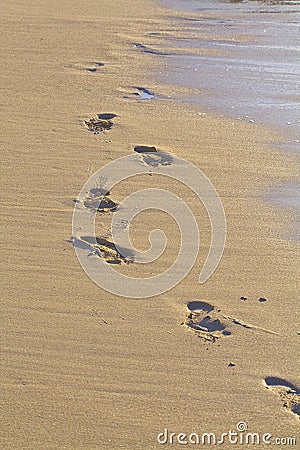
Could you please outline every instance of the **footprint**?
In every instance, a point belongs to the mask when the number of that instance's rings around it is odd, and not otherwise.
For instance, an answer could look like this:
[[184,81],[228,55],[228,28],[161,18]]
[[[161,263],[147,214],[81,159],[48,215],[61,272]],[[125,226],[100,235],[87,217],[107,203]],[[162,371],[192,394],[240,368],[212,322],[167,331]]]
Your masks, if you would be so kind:
[[140,145],[135,147],[134,146],[134,151],[140,154],[142,159],[144,163],[151,167],[158,168],[156,167],[171,165],[174,159],[172,155],[169,154],[164,152],[160,152],[153,146],[148,146]]
[[226,330],[227,326],[224,322],[220,320],[220,315],[216,312],[214,307],[208,303],[200,301],[192,301],[187,304],[188,312],[184,324],[186,326],[194,332],[200,337],[208,341],[214,342],[222,336],[228,336],[232,333],[230,331]]
[[95,61],[93,62],[85,62],[81,63],[77,62],[73,64],[67,65],[66,68],[69,69],[74,70],[80,73],[84,72],[85,71],[89,73],[95,73],[99,72],[104,65],[104,63]]
[[271,391],[279,396],[283,402],[283,406],[287,411],[291,412],[299,417],[300,417],[300,389],[295,386],[291,383],[283,379],[276,377],[267,377],[264,379],[264,383],[267,389],[271,390]]
[[104,66],[104,63],[98,62],[92,62],[88,68],[87,66],[85,70],[88,72],[93,73],[100,71],[99,70],[99,68]]
[[129,250],[125,248],[121,250],[121,253],[118,251],[113,242],[110,241],[105,238],[96,238],[97,243],[95,247],[98,252],[100,257],[104,258],[107,263],[112,264],[120,264],[123,262],[128,264],[133,262],[133,256]]
[[97,237],[95,238],[91,236],[82,236],[78,238],[73,237],[73,246],[81,248],[85,250],[90,250],[90,254],[87,256],[98,256],[104,259],[107,263],[112,264],[118,264],[125,263],[127,264],[135,262],[132,253],[129,249],[122,248],[120,253],[114,244],[114,243],[103,237],[99,238]]
[[106,214],[111,212],[115,212],[117,210],[118,204],[116,203],[107,196],[104,196],[101,201],[99,206],[99,201],[98,201],[94,199],[88,199],[83,202],[84,206],[91,209],[96,210],[102,214]]
[[220,309],[216,310],[214,306],[204,301],[192,301],[187,304],[187,313],[185,321],[182,324],[186,326],[200,337],[212,342],[214,342],[221,337],[231,335],[234,328],[239,327],[248,330],[257,331],[274,335],[279,335],[277,333],[267,329],[246,323],[236,318],[222,314]]
[[94,188],[90,190],[83,202],[84,206],[93,210],[95,210],[101,214],[106,214],[111,213],[116,211],[119,204],[115,202],[109,198],[110,192],[105,190],[101,188]]
[[95,116],[85,121],[84,122],[85,125],[87,129],[95,134],[100,134],[98,133],[103,132],[111,129],[113,125],[112,119],[117,116],[115,115],[117,114],[106,113],[104,114],[98,114]]
[[141,100],[150,100],[154,98],[156,98],[155,97],[154,93],[153,93],[147,89],[142,87],[133,86],[129,89],[131,89],[134,91],[129,93],[128,94],[123,96],[123,98]]
[[171,55],[168,53],[161,52],[159,51],[146,46],[143,44],[139,43],[135,43],[134,46],[136,48],[144,52],[145,53],[157,55],[162,56],[166,56]]

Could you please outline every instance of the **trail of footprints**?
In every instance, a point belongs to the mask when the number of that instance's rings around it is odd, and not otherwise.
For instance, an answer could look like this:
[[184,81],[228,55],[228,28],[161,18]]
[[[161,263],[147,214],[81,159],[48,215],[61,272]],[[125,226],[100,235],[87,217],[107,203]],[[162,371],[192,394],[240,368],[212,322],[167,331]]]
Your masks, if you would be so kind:
[[[106,237],[96,238],[96,244],[91,237],[80,237],[80,240],[72,238],[75,245],[79,245],[87,247],[91,250],[90,255],[96,255],[102,258],[109,264],[134,263],[134,258],[128,249],[123,249],[120,253],[113,242]],[[115,212],[119,205],[110,198],[110,192],[105,192],[100,188],[94,188],[87,194],[83,204],[84,207],[91,209],[100,214],[111,214]],[[142,145],[134,147],[134,150],[140,157],[143,163],[150,167],[156,168],[160,166],[170,165],[173,160],[172,155],[164,152],[160,152],[153,146],[147,146]],[[114,124],[112,120],[118,115],[110,113],[99,114],[84,121],[85,127],[90,131],[96,134],[110,130]]]
[[[192,301],[187,304],[186,316],[183,325],[204,341],[213,343],[221,338],[231,336],[235,327],[241,327],[250,330],[257,330],[266,333],[278,335],[273,331],[246,323],[233,317],[222,314],[221,310],[204,301]],[[79,239],[73,238],[73,244],[76,240],[78,245],[82,245],[91,250],[91,254],[99,256],[110,264],[133,263],[134,259],[128,249],[122,249],[121,253],[107,237],[96,237],[96,243],[92,237],[83,236]],[[283,379],[269,376],[263,380],[265,387],[280,398],[285,409],[300,418],[300,389],[291,383]],[[110,192],[105,192],[100,188],[90,190],[83,203],[84,207],[94,210],[100,214],[113,214],[117,209],[119,205],[110,198]],[[140,145],[135,147],[134,151],[139,154],[143,163],[154,168],[172,164],[173,159],[172,155],[164,152],[159,152],[156,147]],[[110,130],[113,126],[112,118],[116,118],[116,114],[105,113],[107,114],[99,114],[83,122],[86,128],[95,134]],[[84,70],[91,73],[96,73],[105,64],[96,62],[85,65],[76,64],[71,68],[79,70]],[[150,99],[155,96],[146,89],[139,87],[133,87],[134,91],[130,94],[131,98]],[[248,300],[245,296],[240,300]]]
[[[82,236],[79,238],[73,238],[73,244],[90,250],[89,256],[100,256],[107,264],[120,264],[124,263],[128,264],[134,262],[134,257],[129,249],[124,248],[119,251],[111,240],[107,236],[94,239],[88,236]],[[83,206],[101,215],[113,214],[117,209],[119,205],[110,197],[111,193],[101,188],[92,188],[83,201]],[[134,150],[140,157],[142,162],[151,168],[168,165],[172,163],[173,159],[172,155],[164,152],[160,152],[153,146],[145,146],[141,145],[135,147]],[[84,124],[88,130],[96,134],[110,130],[113,125],[112,119],[116,117],[116,114],[108,113],[103,114],[99,114],[85,121]],[[122,224],[126,226],[129,224]]]

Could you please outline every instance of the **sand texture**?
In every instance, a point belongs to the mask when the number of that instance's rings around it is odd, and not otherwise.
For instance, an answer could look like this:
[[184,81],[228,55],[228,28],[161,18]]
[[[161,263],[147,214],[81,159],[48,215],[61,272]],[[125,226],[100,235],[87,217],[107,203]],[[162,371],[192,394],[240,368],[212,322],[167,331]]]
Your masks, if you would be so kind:
[[[299,426],[299,267],[297,263],[299,243],[284,238],[293,219],[290,213],[263,202],[261,195],[271,184],[297,178],[297,157],[274,151],[273,142],[277,132],[255,125],[202,114],[198,106],[177,101],[185,92],[180,87],[160,85],[155,74],[162,69],[167,60],[142,47],[157,49],[156,33],[182,33],[174,13],[149,0],[25,1],[3,1],[1,7],[1,103],[2,111],[1,144],[2,161],[1,168],[1,407],[0,448],[9,449],[128,449],[147,450],[163,447],[157,443],[157,435],[166,428],[175,433],[207,432],[224,433],[243,420],[251,431],[296,437]],[[141,164],[149,164],[149,154],[133,148],[147,145],[175,157],[185,158],[201,169],[216,187],[224,205],[227,221],[227,243],[220,265],[209,281],[200,286],[198,278],[210,246],[210,224],[204,207],[188,188],[158,175],[141,175],[119,185],[107,196],[97,223],[98,245],[106,260],[117,260],[116,269],[131,276],[144,277],[161,272],[172,263],[178,252],[180,237],[176,222],[163,212],[146,211],[136,218],[132,228],[132,243],[141,250],[149,248],[148,234],[151,229],[162,228],[169,242],[163,256],[149,265],[124,262],[110,241],[109,230],[114,209],[132,191],[153,187],[169,190],[183,198],[192,210],[200,229],[200,252],[192,270],[184,280],[168,292],[153,298],[123,298],[106,292],[88,278],[78,263],[72,243],[72,217],[75,199],[86,181],[98,168],[121,157],[135,153]],[[223,444],[223,448],[241,448],[245,446]],[[93,207],[91,197],[85,207]]]

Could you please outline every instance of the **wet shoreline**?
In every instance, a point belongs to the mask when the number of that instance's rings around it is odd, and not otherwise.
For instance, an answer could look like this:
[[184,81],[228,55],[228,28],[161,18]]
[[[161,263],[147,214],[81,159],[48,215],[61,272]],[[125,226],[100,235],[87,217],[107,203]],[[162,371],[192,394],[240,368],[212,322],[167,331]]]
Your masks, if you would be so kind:
[[[175,0],[164,0],[163,4],[176,10],[176,20],[181,27],[181,35],[165,37],[165,46],[173,49],[169,52],[167,68],[158,75],[164,83],[172,83],[189,88],[194,94],[186,96],[183,100],[198,104],[201,110],[233,119],[267,126],[274,130],[274,147],[288,155],[292,154],[298,157],[300,149],[300,104],[299,100],[300,84],[300,44],[295,38],[300,32],[300,1],[270,2],[266,1],[228,2],[201,0],[189,0],[182,2]],[[299,196],[300,183],[296,180],[290,180],[281,184],[279,193],[276,186],[271,187],[272,195],[262,193],[263,199],[268,198],[274,205],[287,208],[299,215]],[[279,131],[281,138],[276,135]]]
[[[185,39],[172,39],[172,46],[178,46],[178,54],[169,58],[169,70],[165,77],[170,82],[203,89],[208,94],[191,98],[210,110],[237,119],[260,123],[281,128],[286,134],[290,144],[299,150],[300,146],[300,105],[299,101],[300,83],[300,45],[294,40],[300,29],[300,3],[297,11],[295,5],[270,5],[256,2],[234,3],[195,1],[179,2],[175,0],[167,0],[166,4],[177,8],[186,6],[185,15],[177,20],[183,21],[186,33]],[[196,50],[182,57],[181,50],[187,48]],[[209,50],[212,54],[198,55],[199,48]],[[185,17],[190,7],[191,17]]]

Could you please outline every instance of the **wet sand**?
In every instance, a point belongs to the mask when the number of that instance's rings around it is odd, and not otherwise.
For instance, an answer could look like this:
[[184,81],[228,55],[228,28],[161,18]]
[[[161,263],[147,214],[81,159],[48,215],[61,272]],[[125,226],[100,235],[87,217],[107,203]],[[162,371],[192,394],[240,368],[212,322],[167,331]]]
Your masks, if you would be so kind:
[[[282,130],[285,134],[285,142],[277,142],[281,148],[299,153],[299,119],[300,115],[299,100],[300,75],[299,64],[300,47],[294,37],[298,34],[300,25],[300,2],[279,1],[271,2],[267,0],[258,1],[232,2],[230,0],[218,1],[193,0],[182,2],[175,0],[166,0],[167,4],[183,11],[177,11],[176,17],[184,32],[180,35],[169,35],[164,37],[172,48],[176,45],[179,51],[170,58],[169,69],[161,76],[171,82],[201,88],[203,93],[198,96],[194,94],[190,101],[197,101],[212,111],[224,114],[235,119],[264,124]],[[209,54],[202,55],[201,50],[209,49]],[[185,49],[189,49],[188,55]]]
[[[3,157],[1,168],[2,195],[1,322],[2,335],[1,416],[1,449],[95,449],[110,448],[145,449],[160,448],[156,436],[166,428],[173,433],[212,432],[220,435],[244,421],[252,432],[271,433],[275,436],[297,437],[299,384],[298,257],[299,243],[282,239],[282,233],[290,227],[292,215],[261,200],[261,192],[275,182],[285,182],[297,176],[297,158],[274,149],[274,132],[257,124],[249,124],[202,113],[198,105],[175,101],[189,92],[189,88],[160,84],[155,75],[166,63],[156,53],[140,51],[136,43],[155,49],[155,33],[180,32],[173,12],[147,0],[100,2],[51,2],[4,2],[1,18],[3,75],[1,89],[3,115],[1,140]],[[195,214],[201,233],[200,255],[190,274],[176,287],[162,295],[151,299],[126,299],[107,293],[92,282],[80,267],[71,242],[73,202],[89,176],[106,163],[131,153],[137,145],[155,146],[175,156],[187,159],[201,169],[214,184],[224,204],[228,227],[226,248],[218,269],[207,283],[199,285],[198,276],[207,254],[210,241],[210,224],[203,207],[189,190],[155,176],[140,177],[115,188],[110,197],[119,204],[128,193],[149,185],[180,193]],[[164,270],[176,257],[179,235],[176,224],[163,214],[148,213],[137,219],[132,232],[133,244],[142,249],[148,247],[148,231],[159,224],[169,238],[167,253],[149,268],[130,264],[119,269],[144,276]],[[83,124],[95,114],[115,114],[112,128],[94,135]],[[99,238],[109,229],[109,215],[104,215],[98,225]],[[157,95],[153,99],[140,100],[138,87]]]

